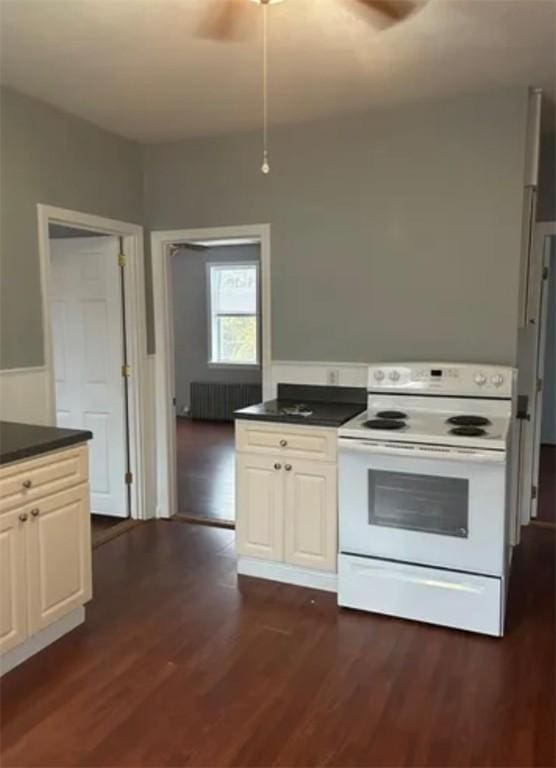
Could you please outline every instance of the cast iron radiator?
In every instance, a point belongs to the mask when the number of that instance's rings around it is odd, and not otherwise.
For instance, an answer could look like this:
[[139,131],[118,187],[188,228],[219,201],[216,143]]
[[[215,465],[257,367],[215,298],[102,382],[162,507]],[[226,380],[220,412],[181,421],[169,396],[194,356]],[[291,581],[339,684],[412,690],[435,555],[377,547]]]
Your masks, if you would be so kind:
[[190,417],[194,419],[228,421],[233,421],[233,411],[262,401],[262,388],[260,384],[217,383],[206,382],[190,382]]

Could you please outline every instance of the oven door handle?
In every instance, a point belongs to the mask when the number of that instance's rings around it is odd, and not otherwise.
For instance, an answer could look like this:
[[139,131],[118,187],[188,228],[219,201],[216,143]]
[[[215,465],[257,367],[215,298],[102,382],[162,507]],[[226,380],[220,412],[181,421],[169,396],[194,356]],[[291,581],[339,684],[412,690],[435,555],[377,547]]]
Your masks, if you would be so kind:
[[503,451],[484,451],[469,449],[461,449],[444,446],[424,446],[416,445],[412,447],[392,445],[386,445],[360,439],[340,438],[338,442],[340,450],[345,449],[351,451],[380,456],[397,456],[406,458],[452,460],[482,463],[505,464],[507,454]]

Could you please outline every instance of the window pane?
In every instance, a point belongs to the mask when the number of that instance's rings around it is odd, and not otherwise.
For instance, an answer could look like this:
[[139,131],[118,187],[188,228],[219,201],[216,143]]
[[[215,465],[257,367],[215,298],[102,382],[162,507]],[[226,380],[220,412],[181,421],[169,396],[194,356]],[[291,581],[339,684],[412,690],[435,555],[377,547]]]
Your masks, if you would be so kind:
[[218,351],[216,362],[235,363],[257,363],[257,319],[255,315],[221,316],[217,317],[216,328],[217,342],[216,347]]
[[233,314],[237,313],[256,314],[257,310],[257,265],[226,266],[211,266],[211,283],[213,304],[212,308],[213,314]]

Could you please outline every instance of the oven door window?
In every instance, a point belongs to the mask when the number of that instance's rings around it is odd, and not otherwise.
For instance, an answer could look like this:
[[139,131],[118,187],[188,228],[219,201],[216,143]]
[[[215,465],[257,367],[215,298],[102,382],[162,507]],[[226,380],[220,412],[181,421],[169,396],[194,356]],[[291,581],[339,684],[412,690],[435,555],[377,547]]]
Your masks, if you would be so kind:
[[465,479],[406,473],[372,469],[368,471],[369,524],[374,525],[466,538],[468,534],[469,481]]

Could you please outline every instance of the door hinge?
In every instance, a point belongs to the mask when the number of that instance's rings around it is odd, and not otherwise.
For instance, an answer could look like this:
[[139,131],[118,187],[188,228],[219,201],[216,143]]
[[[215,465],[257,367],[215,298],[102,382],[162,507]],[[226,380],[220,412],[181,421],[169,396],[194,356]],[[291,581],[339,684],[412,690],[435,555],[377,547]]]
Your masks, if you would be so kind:
[[119,254],[118,255],[118,265],[121,267],[125,267],[126,265],[126,258],[125,254],[121,253]]
[[543,280],[548,280],[549,270],[548,266],[544,266],[543,269],[542,276]]
[[133,473],[131,472],[126,472],[125,475],[125,482],[128,486],[129,485],[133,483]]
[[531,497],[532,499],[536,499],[537,497],[537,490],[538,492],[537,486],[533,485],[531,488]]
[[129,378],[131,374],[131,367],[128,365],[122,365],[121,369],[121,373],[122,377],[127,378]]
[[543,380],[539,378],[538,380],[537,378],[537,392],[541,392],[543,388]]

